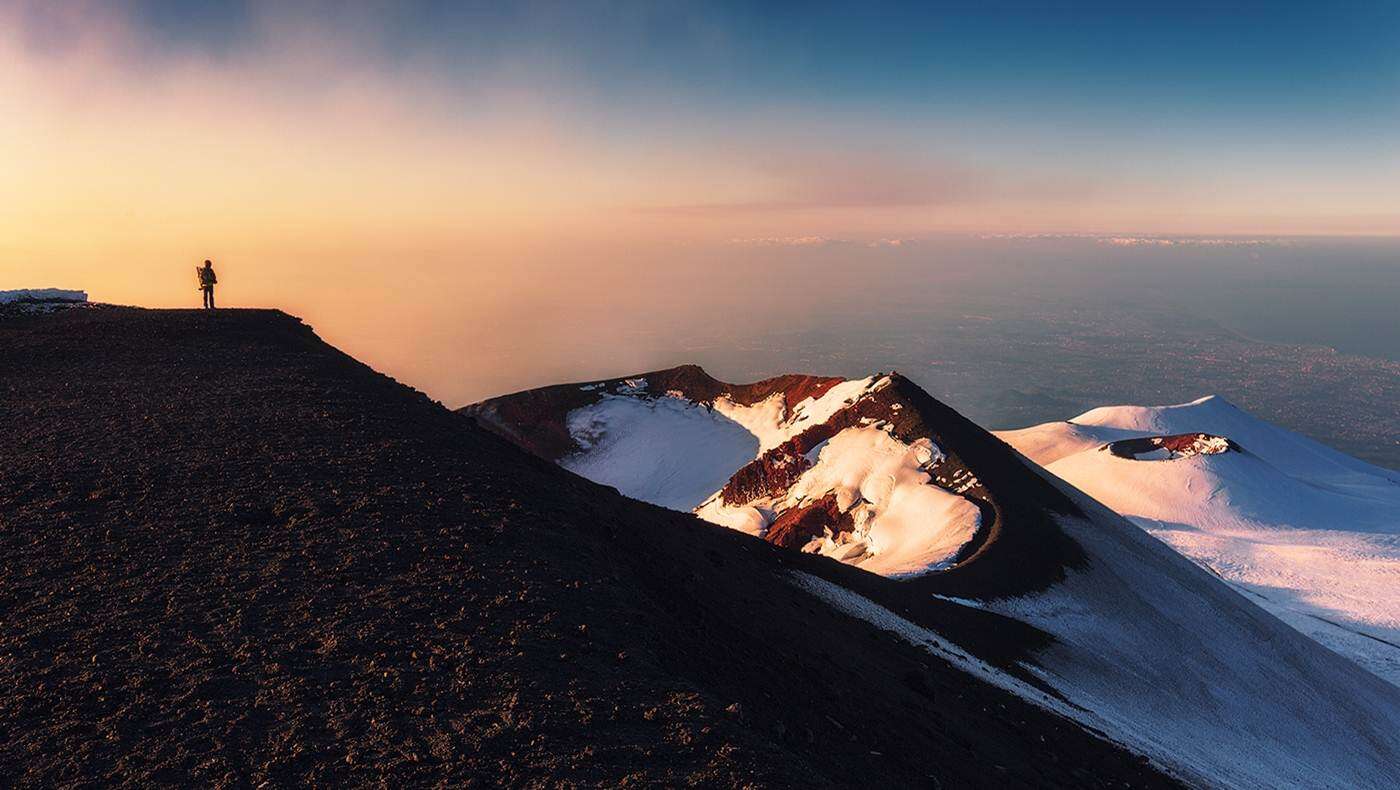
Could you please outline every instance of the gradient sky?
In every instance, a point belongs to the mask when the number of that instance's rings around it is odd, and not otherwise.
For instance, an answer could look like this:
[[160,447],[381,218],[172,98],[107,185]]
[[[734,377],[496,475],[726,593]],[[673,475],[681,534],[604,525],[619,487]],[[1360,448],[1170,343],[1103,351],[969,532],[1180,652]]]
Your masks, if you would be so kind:
[[[567,301],[614,311],[616,289],[635,288],[638,270],[664,283],[710,268],[766,265],[736,247],[783,246],[834,239],[874,244],[941,234],[1033,233],[1350,235],[1400,233],[1400,3],[1043,3],[527,2],[234,3],[154,1],[125,3],[0,0],[0,286],[84,287],[103,300],[163,306],[193,302],[187,267],[208,256],[221,265],[228,300],[292,309],[415,383],[427,374],[392,349],[441,341],[444,324],[530,333],[524,313]],[[415,305],[423,292],[438,298],[431,310]]]

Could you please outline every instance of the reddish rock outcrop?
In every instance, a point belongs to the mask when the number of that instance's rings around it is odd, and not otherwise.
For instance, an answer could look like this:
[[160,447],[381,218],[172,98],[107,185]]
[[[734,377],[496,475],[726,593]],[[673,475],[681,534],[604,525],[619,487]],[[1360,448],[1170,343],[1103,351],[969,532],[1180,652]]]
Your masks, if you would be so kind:
[[1141,457],[1157,451],[1166,450],[1172,458],[1219,454],[1225,452],[1240,451],[1239,445],[1228,438],[1202,433],[1186,433],[1173,435],[1145,437],[1121,440],[1109,443],[1102,448],[1121,458],[1137,460],[1146,460]]
[[838,508],[835,493],[829,493],[820,500],[787,510],[778,516],[765,533],[765,540],[780,547],[799,549],[811,540],[822,536],[828,528],[833,536],[853,530],[853,519],[849,512],[843,514]]
[[721,501],[729,505],[742,505],[764,498],[781,496],[813,465],[806,456],[806,438],[809,431],[769,450],[740,469],[730,478],[721,491]]

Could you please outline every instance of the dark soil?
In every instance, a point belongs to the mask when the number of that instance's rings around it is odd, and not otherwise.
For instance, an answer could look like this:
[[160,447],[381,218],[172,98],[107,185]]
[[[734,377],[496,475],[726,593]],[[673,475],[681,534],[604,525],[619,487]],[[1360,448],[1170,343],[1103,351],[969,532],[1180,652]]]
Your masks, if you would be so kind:
[[[629,500],[558,469],[327,346],[297,320],[273,311],[150,311],[111,307],[0,320],[0,627],[0,785],[428,786],[517,785],[1157,786],[1170,783],[1139,759],[804,593],[786,580],[795,566],[894,600],[885,580]],[[992,634],[1003,624],[967,614]]]

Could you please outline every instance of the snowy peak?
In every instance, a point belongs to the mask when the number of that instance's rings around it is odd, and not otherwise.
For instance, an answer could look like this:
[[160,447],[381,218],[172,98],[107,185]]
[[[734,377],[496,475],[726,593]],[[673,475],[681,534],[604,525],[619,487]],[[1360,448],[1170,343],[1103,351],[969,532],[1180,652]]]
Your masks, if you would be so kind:
[[[1159,435],[1204,432],[1230,439],[1290,474],[1340,485],[1373,483],[1380,478],[1400,484],[1400,473],[1378,467],[1347,455],[1293,432],[1282,429],[1256,417],[1221,397],[1212,395],[1186,403],[1166,406],[1112,406],[1093,409],[1071,419],[1069,423],[1093,431],[1119,434],[1119,438],[1148,434]],[[1010,441],[1019,431],[998,434]]]
[[1207,395],[1185,403],[1162,406],[1118,405],[1097,407],[1070,419],[1070,423],[1082,426],[1108,427],[1146,432],[1173,433],[1184,424],[1207,422],[1218,425],[1237,425],[1254,419],[1243,410],[1219,395]]
[[1295,628],[1395,684],[1400,685],[1400,598],[1394,594],[1400,559],[1400,474],[1366,463],[1257,418],[1225,400],[1214,396],[1169,407],[1117,406],[1092,409],[1067,423],[1049,423],[998,435],[1052,473],[1127,518],[1210,571]]

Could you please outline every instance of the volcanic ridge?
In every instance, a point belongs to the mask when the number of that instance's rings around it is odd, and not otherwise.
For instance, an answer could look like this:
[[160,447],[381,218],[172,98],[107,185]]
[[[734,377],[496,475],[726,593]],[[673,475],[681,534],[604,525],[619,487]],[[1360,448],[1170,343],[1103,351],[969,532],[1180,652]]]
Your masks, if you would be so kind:
[[[537,458],[323,343],[299,320],[274,311],[94,308],[0,318],[0,613],[0,779],[8,786],[556,785],[897,786],[1167,786],[1173,781],[1138,755],[859,616],[840,610],[795,582],[794,573],[844,589],[881,578],[631,500]],[[937,611],[920,616],[1013,650],[1031,642],[1027,631],[996,615],[935,602]],[[885,606],[902,609],[900,590],[886,590]]]

